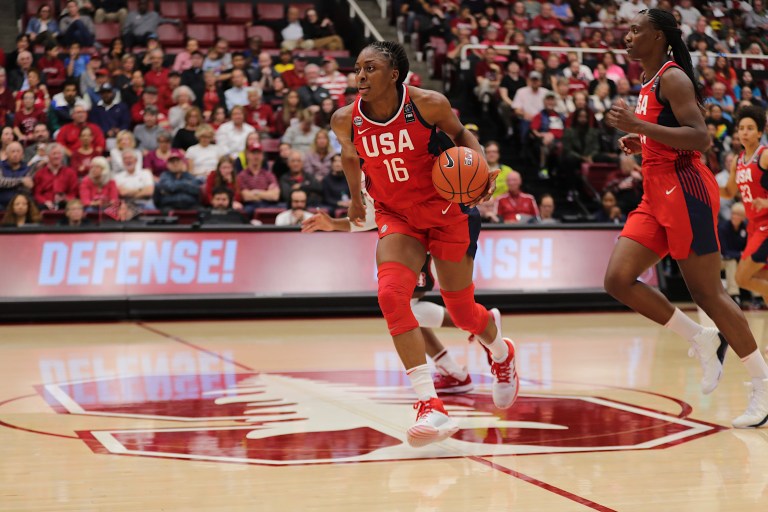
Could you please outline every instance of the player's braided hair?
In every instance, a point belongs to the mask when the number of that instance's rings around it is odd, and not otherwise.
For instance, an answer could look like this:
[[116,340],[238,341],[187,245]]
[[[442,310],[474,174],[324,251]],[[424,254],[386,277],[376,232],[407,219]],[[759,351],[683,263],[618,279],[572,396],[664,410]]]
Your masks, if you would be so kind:
[[701,104],[703,100],[701,93],[701,89],[694,75],[694,70],[690,54],[686,45],[682,38],[682,32],[678,25],[677,21],[671,12],[656,8],[652,8],[640,12],[646,14],[650,22],[655,29],[662,31],[668,44],[671,49],[674,62],[679,65],[690,79],[694,87],[697,101]]
[[382,54],[389,62],[392,68],[399,70],[399,75],[396,83],[398,87],[403,83],[409,71],[409,63],[407,53],[402,45],[393,41],[376,41],[367,46]]
[[736,120],[735,125],[737,128],[741,120],[746,118],[753,119],[756,124],[758,132],[763,132],[766,125],[766,110],[758,106],[752,105],[740,107],[736,113]]

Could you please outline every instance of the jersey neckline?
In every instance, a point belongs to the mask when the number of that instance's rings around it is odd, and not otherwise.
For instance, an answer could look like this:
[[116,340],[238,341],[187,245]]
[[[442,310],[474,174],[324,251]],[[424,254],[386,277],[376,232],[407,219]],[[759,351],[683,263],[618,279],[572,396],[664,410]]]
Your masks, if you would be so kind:
[[357,110],[362,118],[368,122],[374,125],[383,127],[387,126],[399,117],[403,110],[406,101],[407,89],[405,84],[401,84],[403,91],[401,100],[399,108],[393,116],[384,122],[379,122],[371,119],[363,113],[362,104],[362,98],[358,98],[357,103]]
[[652,78],[642,83],[641,87],[645,87],[647,85],[651,83],[666,69],[667,69],[669,64],[676,64],[674,60],[668,60],[663,64]]

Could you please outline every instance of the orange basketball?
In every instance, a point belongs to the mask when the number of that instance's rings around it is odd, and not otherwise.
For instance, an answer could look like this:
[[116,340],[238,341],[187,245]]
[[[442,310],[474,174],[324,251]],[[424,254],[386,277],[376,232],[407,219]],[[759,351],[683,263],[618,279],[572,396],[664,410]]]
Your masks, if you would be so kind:
[[470,203],[483,195],[487,187],[489,171],[486,162],[474,149],[466,147],[452,147],[442,153],[434,163],[432,171],[433,184],[440,195],[447,200],[456,203]]

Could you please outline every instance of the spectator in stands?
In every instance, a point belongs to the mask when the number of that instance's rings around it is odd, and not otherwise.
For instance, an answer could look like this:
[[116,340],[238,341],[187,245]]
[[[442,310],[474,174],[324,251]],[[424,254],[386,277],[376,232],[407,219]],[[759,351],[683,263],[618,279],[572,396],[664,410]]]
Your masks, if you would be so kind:
[[292,50],[300,48],[308,49],[312,49],[312,43],[304,40],[304,30],[301,22],[299,9],[294,6],[289,6],[287,12],[285,24],[280,33],[282,40],[281,46],[283,49]]
[[501,172],[497,175],[496,182],[496,187],[494,193],[494,198],[497,198],[508,192],[506,181],[507,176],[514,170],[512,168],[500,162],[500,149],[499,145],[496,141],[490,140],[485,145],[485,154],[488,165],[489,171],[499,170]]
[[28,139],[31,138],[35,125],[39,123],[47,123],[47,117],[43,109],[35,107],[35,96],[34,92],[30,90],[23,91],[21,108],[15,112],[13,130],[16,138],[24,144],[28,144]]
[[121,99],[127,106],[131,108],[135,105],[140,102],[143,94],[145,84],[142,71],[136,70],[131,73],[129,82],[120,89]]
[[237,176],[237,182],[243,201],[244,210],[247,217],[251,218],[256,208],[277,206],[280,198],[280,188],[274,174],[264,168],[264,158],[262,146],[258,144],[252,144],[247,151],[248,167]]
[[217,191],[223,189],[229,191],[231,198],[231,207],[238,211],[243,209],[242,200],[240,192],[239,183],[236,177],[235,169],[233,161],[229,156],[225,155],[219,159],[216,169],[208,175],[205,185],[204,199],[205,205],[212,205]]
[[7,82],[7,71],[0,65],[0,126],[8,124],[9,115],[15,111],[15,103],[13,91],[12,91]]
[[195,133],[198,128],[203,122],[203,117],[199,107],[193,106],[187,110],[184,116],[184,126],[176,131],[176,133],[173,138],[172,147],[186,151],[190,147],[198,143],[198,140]]
[[67,77],[67,73],[63,61],[59,58],[60,48],[57,43],[48,43],[45,47],[45,54],[38,60],[37,64],[39,68],[45,84],[52,94],[60,91]]
[[244,224],[246,222],[242,215],[236,211],[231,207],[232,201],[232,192],[226,188],[216,188],[211,195],[212,197],[210,202],[211,208],[200,213],[200,220],[201,224]]
[[69,0],[66,4],[66,14],[59,21],[60,39],[63,44],[68,46],[76,42],[81,46],[88,47],[93,46],[95,39],[95,29],[93,21],[89,15],[81,14],[77,2],[73,0]]
[[281,76],[276,76],[273,81],[273,85],[272,89],[263,89],[265,103],[267,103],[275,110],[279,109],[283,104],[286,97],[290,91],[285,85],[285,83]]
[[633,93],[631,89],[631,85],[628,79],[624,78],[617,81],[617,93],[616,97],[612,101],[614,102],[620,99],[623,100],[630,109],[634,110],[637,104],[637,95]]
[[738,202],[731,205],[731,215],[730,220],[725,219],[721,219],[718,226],[718,237],[720,242],[720,246],[722,259],[722,266],[725,273],[727,291],[737,304],[741,304],[740,296],[741,292],[736,281],[736,275],[737,267],[747,243],[747,223],[745,219],[745,209],[743,203]]
[[162,175],[162,173],[168,170],[168,161],[170,157],[176,155],[183,156],[183,151],[171,147],[171,137],[169,133],[165,131],[160,131],[157,135],[157,148],[147,153],[144,158],[144,167],[150,170],[157,179]]
[[143,153],[137,149],[137,142],[133,133],[129,130],[119,131],[116,137],[116,146],[110,151],[111,169],[116,174],[121,173],[125,171],[125,166],[122,159],[123,152],[130,149],[134,154],[135,159],[138,164],[138,168],[144,168],[143,161]]
[[139,167],[134,150],[126,149],[122,153],[122,159],[125,167],[125,171],[115,174],[115,180],[121,200],[130,200],[138,206],[144,209],[155,209],[153,198],[155,183],[151,171]]
[[502,196],[498,199],[498,217],[505,223],[526,223],[532,218],[537,217],[539,213],[535,198],[531,195],[521,191],[522,183],[522,176],[516,171],[511,171],[507,177],[507,185],[508,191],[506,195]]
[[602,121],[603,118],[606,112],[610,110],[612,103],[609,93],[609,86],[605,83],[599,83],[595,89],[593,94],[589,97],[589,108],[597,121]]
[[[184,50],[183,50],[176,54],[172,68],[172,70],[182,73],[192,68],[192,56],[194,53],[199,52],[200,47],[197,39],[191,37],[187,37]],[[201,63],[200,67],[202,67],[202,58]]]
[[158,90],[153,86],[147,86],[142,93],[140,101],[134,104],[131,108],[131,120],[134,125],[144,122],[144,113],[145,109],[151,106],[157,110],[158,124],[161,128],[166,129],[170,128],[167,115],[167,110],[159,103],[158,94]]
[[309,150],[320,128],[314,125],[314,116],[310,109],[303,109],[298,116],[298,123],[293,124],[287,128],[281,140],[290,143],[293,149],[300,151],[303,155]]
[[243,107],[248,104],[248,96],[247,79],[244,71],[237,69],[233,69],[231,76],[231,80],[232,86],[224,92],[225,102],[227,109],[231,112],[234,107],[238,106]]
[[284,134],[287,128],[298,122],[299,113],[301,112],[301,107],[300,98],[297,91],[291,90],[286,94],[281,108],[276,111],[276,133],[280,134]]
[[588,90],[589,94],[591,95],[595,94],[595,90],[599,84],[605,84],[609,87],[609,92],[608,96],[612,98],[617,94],[617,87],[615,82],[607,77],[607,68],[603,62],[599,62],[596,66],[594,73],[594,79],[589,83]]
[[722,109],[723,115],[729,123],[733,123],[733,115],[735,111],[735,104],[733,98],[726,94],[727,90],[727,86],[723,83],[718,81],[712,85],[712,95],[705,99],[705,104],[712,104],[717,105]]
[[204,79],[205,87],[202,98],[203,104],[203,114],[206,121],[209,122],[212,118],[213,111],[218,107],[223,107],[225,104],[224,92],[218,82],[215,73],[212,71],[206,71],[204,74]]
[[281,75],[286,87],[293,90],[297,90],[306,84],[305,68],[307,64],[306,57],[300,55],[294,58],[294,67],[282,73]]
[[726,56],[720,55],[715,58],[714,68],[717,80],[720,81],[726,85],[728,94],[732,95],[735,87],[738,85],[738,78],[736,72],[730,64]]
[[64,165],[64,150],[59,144],[52,144],[48,150],[48,162],[34,174],[34,199],[40,207],[50,210],[62,209],[66,201],[77,198],[79,182],[76,172],[71,168]]
[[186,162],[182,155],[175,153],[168,158],[168,170],[163,173],[155,188],[154,201],[157,208],[164,210],[174,210],[197,209],[200,205],[200,184],[198,180],[186,171]]
[[181,26],[181,21],[177,19],[170,19],[161,17],[157,12],[148,10],[149,0],[138,0],[138,11],[129,11],[122,26],[122,31],[123,39],[127,48],[131,49],[135,46],[139,46],[146,45],[150,37],[157,35],[158,25],[166,23]]
[[529,223],[534,224],[555,224],[560,222],[555,216],[555,204],[553,196],[548,193],[546,193],[541,196],[538,207],[539,211],[538,215],[530,220]]
[[94,20],[97,24],[107,22],[118,22],[121,28],[123,26],[128,14],[128,6],[126,0],[91,0],[95,10]]
[[322,199],[322,187],[320,182],[313,176],[304,171],[304,155],[300,150],[292,149],[288,157],[288,173],[283,175],[280,179],[281,200],[289,202],[291,192],[295,190],[303,190],[307,195],[307,203],[311,206],[316,206],[320,204]]
[[197,128],[195,134],[199,142],[188,149],[186,155],[189,166],[189,172],[198,178],[202,182],[212,170],[215,169],[220,158],[227,153],[226,150],[213,143],[215,134],[213,128],[207,124],[203,124]]
[[75,105],[81,105],[87,109],[90,102],[90,98],[84,98],[78,95],[77,81],[69,77],[64,84],[64,89],[59,93],[54,96],[48,113],[48,119],[54,132],[66,124],[72,122],[72,113],[75,109]]
[[19,227],[39,225],[42,221],[42,217],[37,207],[26,193],[17,193],[9,200],[7,208],[0,224],[4,227]]
[[[203,98],[206,88],[206,82],[204,76],[203,65],[204,59],[203,54],[199,51],[191,52],[190,63],[190,67],[182,72],[181,77],[181,83],[191,89],[196,99],[195,102],[199,108],[203,109]],[[215,82],[215,74],[214,79]]]
[[9,85],[12,91],[17,91],[26,90],[29,86],[27,76],[28,72],[32,69],[33,63],[33,56],[31,51],[20,51],[16,60],[16,67],[10,71],[9,80]]
[[123,58],[126,54],[124,44],[121,38],[117,37],[111,40],[107,52],[104,57],[107,68],[111,74],[118,72],[122,74]]
[[230,78],[224,72],[232,68],[232,57],[229,51],[229,44],[226,39],[219,37],[215,42],[213,47],[209,50],[204,60],[203,67],[203,71],[213,71],[219,80],[226,80]]
[[1,162],[7,159],[8,155],[7,151],[9,146],[16,141],[16,136],[13,130],[12,126],[3,126],[0,132],[0,162]]
[[70,227],[74,228],[78,227],[87,226],[91,224],[90,220],[85,217],[85,209],[83,204],[80,200],[75,198],[66,202],[65,211],[65,217],[59,220],[57,225],[61,227]]
[[222,105],[218,105],[213,110],[209,124],[214,130],[218,130],[219,127],[228,121],[227,113],[225,107]]
[[[610,51],[608,51],[603,54],[602,62],[606,70],[605,75],[607,79],[616,83],[620,80],[626,78],[625,70],[620,66],[616,64],[614,53]],[[593,77],[598,78],[598,74],[596,71]]]
[[517,90],[512,104],[516,117],[519,121],[520,125],[520,136],[522,141],[526,140],[531,120],[544,109],[544,98],[551,90],[541,87],[542,76],[540,72],[536,71],[532,71],[528,77],[528,85]]
[[483,51],[483,59],[475,65],[475,69],[474,73],[475,79],[475,86],[474,90],[475,94],[482,104],[484,109],[491,103],[496,95],[503,76],[501,68],[496,61],[497,53],[495,47],[489,46]]
[[102,71],[101,65],[102,61],[101,54],[96,51],[92,53],[84,71],[80,75],[78,79],[80,94],[84,97],[88,96],[91,103],[94,104],[98,101],[97,96],[93,91],[96,86],[97,76],[97,72]]
[[618,206],[616,198],[612,191],[605,190],[601,196],[601,208],[593,214],[592,222],[603,223],[624,224],[626,217],[619,206]]
[[24,162],[35,171],[39,165],[44,164],[47,159],[48,146],[51,142],[50,132],[46,123],[37,123],[34,128],[30,139],[28,139],[28,145],[24,151]]
[[79,197],[89,211],[103,209],[118,202],[119,198],[119,193],[115,181],[111,179],[111,174],[108,159],[98,156],[91,160],[88,169],[88,174],[81,183],[79,189]]
[[231,120],[224,123],[216,130],[216,143],[224,151],[234,157],[244,146],[246,138],[248,134],[254,132],[255,128],[245,122],[245,115],[243,107],[235,106],[231,113]]
[[158,48],[148,52],[148,59],[150,64],[149,68],[144,74],[144,80],[146,88],[152,86],[157,89],[159,98],[163,98],[170,95],[173,89],[169,90],[169,84],[170,70],[163,66],[164,58],[164,54],[162,50]]
[[749,88],[752,92],[753,98],[756,99],[762,100],[764,96],[760,87],[754,80],[752,72],[748,70],[743,70],[741,77],[734,89],[734,94],[737,101],[742,100],[742,91]]
[[768,30],[768,11],[765,10],[763,0],[754,0],[752,11],[745,14],[743,19],[744,27],[748,29],[753,29]]
[[572,8],[575,24],[581,28],[589,26],[597,21],[598,12],[596,4],[588,0],[577,0],[576,2],[572,2]]
[[171,132],[175,134],[178,130],[185,126],[187,113],[192,109],[197,107],[194,106],[196,99],[194,92],[188,86],[182,85],[173,89],[172,100],[175,105],[171,107],[168,115]]
[[28,51],[31,47],[31,41],[29,35],[25,34],[20,34],[16,36],[16,46],[14,50],[8,53],[5,57],[5,63],[0,63],[7,67],[6,68],[9,73],[17,68],[18,56],[22,51]]
[[306,43],[311,43],[311,48],[325,50],[338,51],[344,49],[344,44],[342,38],[336,34],[333,23],[330,19],[326,17],[321,20],[315,8],[310,8],[306,10],[303,22],[301,24],[303,31],[303,38]]
[[554,92],[556,100],[555,107],[555,111],[567,118],[570,113],[568,109],[568,102],[572,97],[569,91],[569,83],[567,79],[560,75],[555,81],[555,85]]
[[537,40],[543,39],[548,36],[555,29],[563,31],[564,27],[560,20],[555,16],[551,4],[542,2],[540,14],[538,16],[534,17],[531,23],[531,37],[534,41]]
[[95,124],[87,121],[88,113],[85,106],[76,103],[72,111],[72,122],[64,125],[60,128],[56,137],[56,141],[64,146],[68,156],[72,154],[80,145],[80,131],[86,126],[91,129],[94,139],[94,149],[98,155],[104,152],[106,143],[102,130]]
[[4,209],[10,204],[10,200],[16,195],[20,193],[26,193],[32,190],[34,183],[28,167],[23,161],[23,150],[22,146],[19,142],[13,141],[7,145],[5,159],[0,162],[0,210]]
[[75,170],[79,177],[84,176],[88,171],[92,158],[101,154],[101,152],[97,152],[94,146],[94,132],[89,126],[85,126],[80,131],[78,140],[79,144],[72,152],[69,158],[70,167]]
[[566,118],[555,110],[556,96],[551,90],[544,98],[544,109],[531,120],[530,131],[533,157],[538,159],[539,169],[539,177],[543,179],[549,178],[549,169],[554,165],[558,147],[562,138]]
[[561,175],[568,180],[567,186],[569,190],[576,188],[576,183],[580,175],[580,170],[583,163],[592,163],[599,150],[599,134],[597,129],[592,127],[590,123],[590,113],[585,109],[577,109],[573,114],[573,121],[570,127],[565,129],[562,140]]
[[264,136],[269,136],[275,132],[275,115],[271,106],[262,101],[262,92],[258,85],[253,85],[247,89],[247,95],[248,103],[244,108],[245,118],[245,122],[255,128],[257,132]]
[[688,37],[687,42],[689,49],[692,51],[699,49],[698,44],[701,40],[705,42],[707,51],[716,51],[718,43],[710,26],[706,17],[702,16],[697,19],[697,20],[692,34]]
[[29,36],[35,45],[47,45],[53,43],[55,44],[59,33],[59,29],[58,24],[53,17],[52,8],[50,4],[41,4],[37,11],[37,16],[31,17],[27,25],[25,33]]
[[319,110],[319,106],[323,99],[330,98],[330,92],[319,84],[320,70],[319,66],[312,64],[308,64],[305,68],[304,72],[306,84],[298,88],[298,92],[303,108],[309,108],[314,114]]
[[289,209],[277,215],[275,222],[275,226],[300,226],[304,220],[310,218],[313,214],[306,210],[307,206],[307,195],[303,190],[297,189],[290,192],[288,201],[289,205]]
[[323,205],[332,209],[339,208],[347,208],[350,203],[350,193],[347,181],[344,175],[341,156],[340,154],[333,154],[330,159],[330,172],[322,181]]
[[733,123],[725,117],[725,113],[721,106],[715,102],[706,106],[706,114],[705,123],[714,125],[715,129],[715,136],[726,146],[730,146],[730,138],[733,134]]
[[263,51],[258,54],[257,62],[254,62],[251,69],[253,70],[253,80],[251,85],[258,85],[263,90],[270,90],[272,87],[272,81],[280,74],[272,67],[272,57],[268,52]]
[[144,122],[136,126],[133,131],[134,135],[136,139],[138,148],[144,154],[157,149],[158,145],[158,135],[161,131],[165,131],[158,124],[158,111],[156,107],[150,105],[145,108],[144,113]]
[[28,71],[27,78],[27,87],[24,88],[16,94],[16,106],[17,110],[22,107],[22,95],[28,91],[33,92],[34,98],[34,107],[43,111],[47,111],[51,101],[47,86],[41,82],[41,74],[37,69],[32,68]]
[[75,42],[69,46],[68,54],[64,61],[66,67],[67,75],[75,79],[79,79],[79,76],[85,71],[87,64],[90,59],[90,55],[81,54],[81,48],[80,44]]
[[333,115],[337,109],[337,105],[333,98],[326,98],[321,102],[319,111],[315,115],[314,120],[314,124],[321,128],[328,130],[331,130],[331,120]]
[[331,161],[335,153],[330,144],[329,132],[324,129],[319,129],[316,134],[314,140],[309,149],[304,156],[304,171],[309,174],[315,177],[318,181],[322,181],[331,171]]
[[261,137],[259,133],[254,131],[254,132],[249,133],[245,140],[243,148],[233,159],[235,167],[235,173],[238,173],[247,167],[247,154],[248,150],[247,148],[254,144],[261,144]]
[[682,19],[682,23],[693,27],[702,14],[697,8],[692,6],[692,0],[680,0],[675,4],[674,10],[679,12]]
[[273,163],[272,167],[272,171],[278,180],[285,174],[288,173],[288,158],[292,149],[291,144],[285,142],[281,142],[278,147],[278,154]]
[[322,74],[318,77],[317,82],[318,85],[328,91],[330,95],[338,106],[343,106],[344,91],[347,85],[346,76],[338,70],[338,64],[335,58],[326,55],[323,60]]
[[130,112],[129,107],[118,99],[114,88],[111,84],[107,83],[100,87],[99,92],[100,100],[89,114],[90,121],[99,126],[106,138],[106,147],[110,149],[114,147],[116,143],[116,137],[119,132],[130,128]]
[[285,72],[294,69],[295,66],[292,51],[287,49],[281,49],[278,56],[278,61],[273,67],[274,70],[281,75]]
[[717,135],[717,125],[711,122],[706,124],[711,143],[707,149],[708,150],[702,152],[702,158],[706,166],[716,175],[722,170],[722,165],[725,151],[723,142]]

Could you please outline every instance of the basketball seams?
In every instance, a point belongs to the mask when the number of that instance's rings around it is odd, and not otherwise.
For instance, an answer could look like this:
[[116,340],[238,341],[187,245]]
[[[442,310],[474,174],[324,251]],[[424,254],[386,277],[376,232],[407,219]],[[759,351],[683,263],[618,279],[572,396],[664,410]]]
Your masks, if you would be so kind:
[[[438,158],[433,166],[432,174],[435,190],[445,199],[449,201],[464,204],[469,203],[479,198],[487,186],[488,169],[479,154],[471,148],[459,146],[455,146],[443,152]],[[466,166],[464,162],[467,155],[472,155],[474,161],[471,166]],[[454,165],[450,168],[445,166],[452,160]],[[479,180],[478,185],[474,185],[475,180]],[[486,180],[482,180],[482,176],[486,176]],[[485,172],[480,172],[482,167]]]

